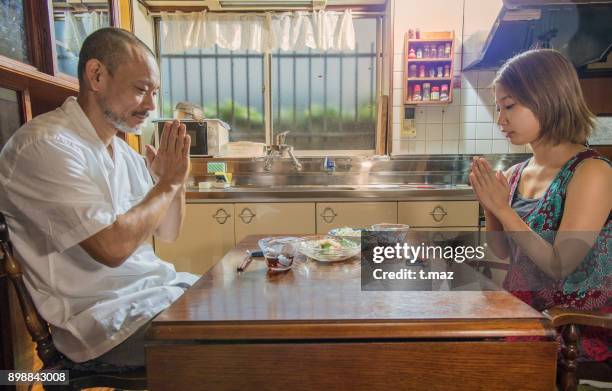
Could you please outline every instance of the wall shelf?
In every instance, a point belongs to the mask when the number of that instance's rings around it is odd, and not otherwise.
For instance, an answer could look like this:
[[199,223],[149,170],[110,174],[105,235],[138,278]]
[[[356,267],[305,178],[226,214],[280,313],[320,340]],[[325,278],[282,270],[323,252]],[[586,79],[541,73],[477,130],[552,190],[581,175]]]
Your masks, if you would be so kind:
[[[447,31],[445,32],[422,32],[419,39],[409,37],[408,32],[405,36],[403,78],[404,100],[404,105],[429,105],[448,104],[452,102],[453,96],[454,50],[454,31]],[[424,92],[424,84],[429,84],[431,98],[431,91],[435,86],[440,90],[440,96],[443,88],[447,89],[448,99],[444,100],[414,100],[414,87],[418,85],[421,91],[421,97],[425,99]],[[444,77],[428,77],[433,70],[437,76],[439,67],[443,67]],[[428,53],[435,49],[436,53],[434,57],[426,55],[426,47],[429,48]],[[440,47],[444,48],[442,53],[443,57],[440,56]],[[415,58],[417,52],[421,52],[419,58]],[[411,49],[415,55],[410,54]]]

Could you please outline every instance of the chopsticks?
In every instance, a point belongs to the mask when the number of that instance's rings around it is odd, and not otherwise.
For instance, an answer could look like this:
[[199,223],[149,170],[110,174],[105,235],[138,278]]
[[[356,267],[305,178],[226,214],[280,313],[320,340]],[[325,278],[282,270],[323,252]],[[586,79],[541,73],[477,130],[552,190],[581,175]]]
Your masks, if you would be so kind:
[[243,260],[237,268],[237,272],[243,272],[249,265],[253,259],[249,250],[246,251],[247,254]]

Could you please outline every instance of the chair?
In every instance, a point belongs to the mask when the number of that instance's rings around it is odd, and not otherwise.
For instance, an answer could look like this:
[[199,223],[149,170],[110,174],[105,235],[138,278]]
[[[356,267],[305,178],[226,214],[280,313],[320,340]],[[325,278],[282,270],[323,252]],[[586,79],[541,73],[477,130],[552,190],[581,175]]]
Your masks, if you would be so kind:
[[[559,391],[577,391],[580,379],[587,383],[600,383],[599,387],[603,386],[608,390],[612,382],[612,363],[608,362],[594,363],[579,363],[577,359],[579,354],[578,346],[579,336],[578,326],[602,327],[608,329],[612,329],[612,314],[606,314],[597,312],[558,307],[554,307],[542,312],[551,320],[552,325],[562,336],[561,356],[557,371],[557,381]],[[491,269],[503,270],[508,271],[509,265],[505,263],[492,261],[479,261],[473,265],[489,279],[492,274]],[[609,383],[602,386],[601,383]]]
[[129,390],[147,390],[146,370],[142,368],[125,368],[108,366],[104,367],[92,365],[88,366],[73,362],[58,351],[55,347],[49,331],[49,326],[36,309],[31,297],[24,284],[23,277],[20,265],[13,255],[13,250],[5,217],[0,212],[0,275],[5,273],[14,286],[29,334],[36,345],[37,353],[43,364],[42,370],[69,370],[69,385],[63,386],[44,386],[45,390],[79,390],[83,388],[100,387],[106,387]]
[[563,339],[563,344],[561,347],[561,358],[558,369],[558,386],[560,391],[573,391],[577,390],[579,380],[584,380],[590,383],[609,383],[604,386],[608,389],[612,383],[612,366],[610,362],[586,363],[581,363],[577,362],[579,352],[578,347],[579,337],[578,326],[583,326],[602,327],[608,329],[612,329],[612,314],[606,314],[595,312],[564,308],[554,307],[543,312],[543,313],[550,318],[553,325],[562,335]]

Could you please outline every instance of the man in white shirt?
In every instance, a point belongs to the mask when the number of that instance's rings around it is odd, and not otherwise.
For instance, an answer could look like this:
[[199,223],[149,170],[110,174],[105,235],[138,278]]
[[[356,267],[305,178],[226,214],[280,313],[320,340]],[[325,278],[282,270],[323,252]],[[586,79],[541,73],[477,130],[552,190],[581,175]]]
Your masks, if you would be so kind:
[[198,277],[188,273],[177,273],[172,265],[158,258],[147,241],[152,235],[168,241],[175,240],[179,234],[185,210],[185,182],[188,174],[190,140],[184,125],[176,121],[165,126],[158,151],[147,145],[147,162],[116,135],[118,131],[135,133],[154,107],[159,86],[159,72],[154,55],[147,46],[129,32],[114,28],[105,28],[95,32],[85,40],[80,54],[78,70],[80,90],[77,98],[70,98],[58,109],[36,117],[18,130],[0,153],[0,210],[7,218],[17,257],[23,265],[26,285],[41,315],[50,323],[53,340],[58,350],[76,363],[94,359],[115,365],[144,365],[143,335],[150,320],[178,298]]

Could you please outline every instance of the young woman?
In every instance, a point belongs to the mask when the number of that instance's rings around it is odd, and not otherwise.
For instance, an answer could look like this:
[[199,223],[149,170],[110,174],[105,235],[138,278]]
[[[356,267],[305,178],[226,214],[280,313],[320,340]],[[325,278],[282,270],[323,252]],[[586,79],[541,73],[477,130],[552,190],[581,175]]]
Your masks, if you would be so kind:
[[[493,171],[485,159],[474,157],[470,180],[476,195],[485,212],[488,244],[494,254],[501,258],[510,257],[510,269],[504,282],[505,288],[538,310],[559,306],[612,313],[612,168],[610,162],[586,146],[594,119],[584,101],[575,69],[559,52],[552,50],[531,50],[510,59],[500,70],[494,82],[496,103],[499,115],[497,124],[513,145],[530,145],[534,156],[502,173]],[[581,359],[601,361],[612,358],[612,341],[610,332],[599,328],[584,328],[581,339]]]

